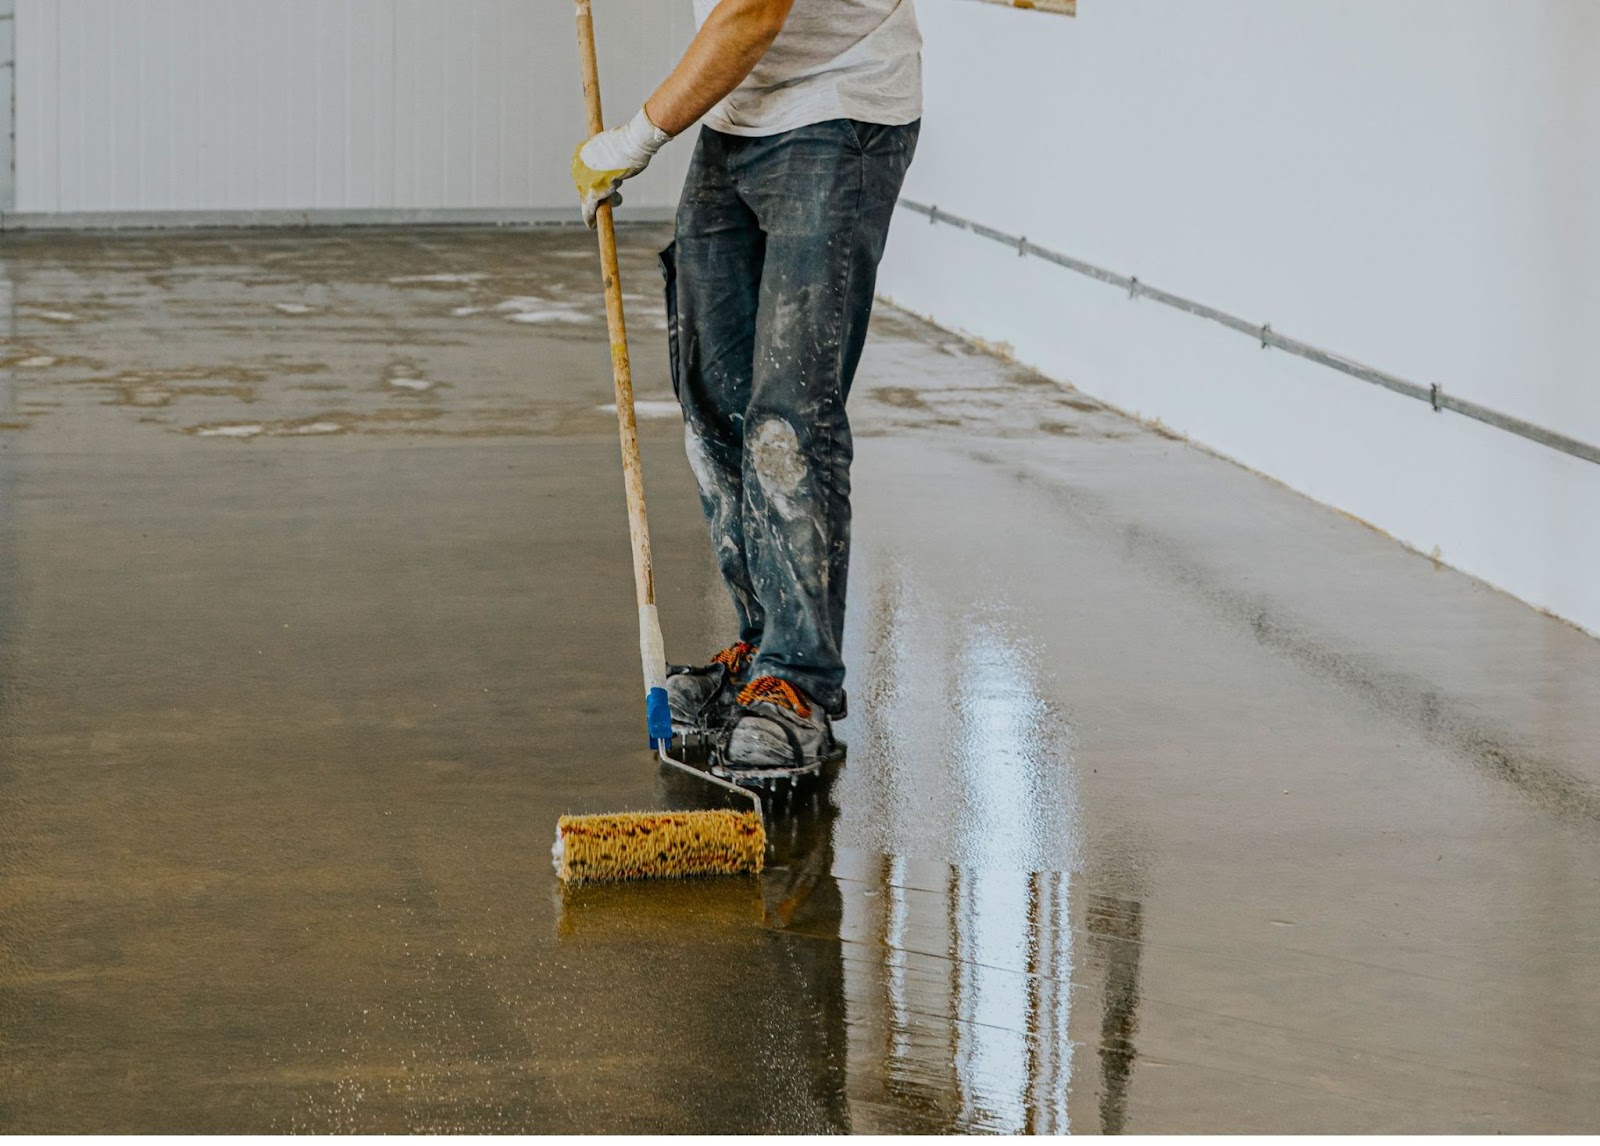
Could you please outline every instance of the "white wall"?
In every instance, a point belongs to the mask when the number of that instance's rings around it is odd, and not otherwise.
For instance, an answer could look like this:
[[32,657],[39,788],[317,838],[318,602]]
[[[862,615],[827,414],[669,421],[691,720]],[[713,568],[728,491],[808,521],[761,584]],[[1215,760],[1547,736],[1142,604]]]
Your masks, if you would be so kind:
[[14,27],[14,0],[0,0],[0,212],[8,209],[14,197],[14,168],[12,157],[14,121],[13,112],[14,71],[13,67]]
[[[556,0],[17,0],[17,213],[96,212],[571,208],[568,160],[584,126],[572,3]],[[612,123],[631,113],[670,67],[693,32],[690,0],[606,0],[595,11],[607,111]],[[675,201],[689,149],[678,143],[632,187],[628,205],[664,208]]]
[[[1076,20],[955,0],[918,0],[926,42],[926,121],[906,195],[1242,316],[1339,353],[1590,442],[1600,444],[1600,5],[1590,0],[1344,0],[1329,5],[1261,0],[1084,0]],[[1123,408],[1166,424],[1523,598],[1600,633],[1600,468],[1252,343],[1245,337],[901,211],[880,282],[887,295],[950,326],[1014,346],[1019,358]]]

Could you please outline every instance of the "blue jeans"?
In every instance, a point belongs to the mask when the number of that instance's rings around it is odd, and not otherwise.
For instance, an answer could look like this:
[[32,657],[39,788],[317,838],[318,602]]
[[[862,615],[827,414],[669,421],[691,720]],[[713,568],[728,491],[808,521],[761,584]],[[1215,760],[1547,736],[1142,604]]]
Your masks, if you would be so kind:
[[899,190],[915,149],[919,125],[889,126],[839,119],[767,137],[740,137],[702,128],[678,210],[674,242],[662,255],[669,319],[673,383],[685,417],[687,454],[698,483],[716,557],[737,611],[741,639],[761,648],[751,673],[784,678],[831,712],[841,707],[845,672],[841,655],[850,539],[850,467],[854,450],[845,405],[866,337],[876,275]]

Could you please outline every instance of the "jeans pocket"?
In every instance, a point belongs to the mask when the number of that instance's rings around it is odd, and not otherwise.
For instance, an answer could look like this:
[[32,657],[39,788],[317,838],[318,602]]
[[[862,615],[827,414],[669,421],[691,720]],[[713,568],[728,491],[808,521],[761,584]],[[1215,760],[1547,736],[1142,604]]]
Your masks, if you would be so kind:
[[890,157],[901,160],[908,166],[920,133],[920,119],[901,125],[889,125],[853,120],[846,121],[850,126],[859,151],[864,155]]
[[674,395],[680,397],[679,327],[676,282],[675,240],[659,253],[659,262],[664,281],[665,304],[668,332],[669,369]]

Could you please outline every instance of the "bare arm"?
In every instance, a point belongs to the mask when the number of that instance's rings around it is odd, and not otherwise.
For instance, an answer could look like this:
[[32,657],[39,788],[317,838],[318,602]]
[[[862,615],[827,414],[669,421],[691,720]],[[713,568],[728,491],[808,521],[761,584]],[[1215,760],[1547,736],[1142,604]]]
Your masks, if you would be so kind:
[[618,189],[624,181],[644,170],[654,155],[669,139],[688,128],[735,88],[750,74],[782,29],[796,0],[719,0],[677,66],[629,123],[602,132],[583,143],[573,157],[572,173],[586,223],[594,228],[599,206],[606,201],[614,206],[622,202]]
[[687,129],[743,81],[778,36],[795,0],[720,0],[675,68],[645,104],[646,115],[658,128],[674,136]]

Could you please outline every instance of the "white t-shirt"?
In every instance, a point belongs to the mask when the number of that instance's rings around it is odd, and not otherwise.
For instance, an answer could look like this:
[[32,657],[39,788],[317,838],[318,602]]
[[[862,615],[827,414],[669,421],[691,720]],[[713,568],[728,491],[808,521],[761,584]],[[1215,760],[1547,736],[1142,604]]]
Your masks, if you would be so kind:
[[[846,118],[887,125],[906,124],[921,117],[921,39],[912,0],[795,0],[784,28],[748,77],[702,120],[714,130],[745,136],[769,135],[828,120]],[[695,0],[696,25],[702,25],[719,0]]]

